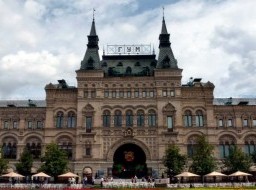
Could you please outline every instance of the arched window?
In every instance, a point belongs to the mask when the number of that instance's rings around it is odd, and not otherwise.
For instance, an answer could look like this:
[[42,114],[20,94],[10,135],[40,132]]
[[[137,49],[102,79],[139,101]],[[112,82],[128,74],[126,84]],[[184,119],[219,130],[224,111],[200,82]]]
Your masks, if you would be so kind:
[[72,158],[72,141],[68,138],[62,138],[58,140],[58,145],[60,149],[66,152],[69,160],[73,159]]
[[135,65],[135,67],[137,67],[141,66],[140,62],[136,62]]
[[87,69],[90,70],[94,69],[94,61],[92,57],[91,56],[88,60],[87,65]]
[[133,123],[133,115],[132,111],[128,110],[126,113],[126,126],[128,127],[132,127]]
[[170,68],[170,59],[167,55],[162,62],[162,68]]
[[127,67],[126,70],[125,74],[127,75],[131,75],[132,74],[132,70],[131,67]]
[[71,112],[68,113],[68,128],[74,128],[76,124],[76,120],[75,113],[71,111]]
[[203,121],[203,114],[201,110],[197,110],[199,111],[196,111],[196,126],[199,127],[203,127],[204,124],[203,123],[204,119]]
[[103,114],[103,127],[110,127],[110,112],[108,111],[104,111]]
[[57,114],[56,119],[56,127],[58,128],[62,128],[64,123],[63,121],[64,119],[63,114],[64,116],[63,112],[59,111]]
[[114,123],[115,127],[121,127],[122,125],[122,115],[121,111],[117,110],[118,111],[115,111],[114,119]]
[[34,159],[39,159],[41,155],[41,143],[36,143],[38,144],[34,143],[27,143],[26,147],[27,149],[32,155]]
[[245,153],[251,155],[255,153],[256,147],[255,143],[252,141],[248,142],[247,140],[245,143]]
[[221,138],[219,142],[219,150],[220,158],[222,159],[228,157],[230,153],[230,149],[234,147],[235,143],[235,139],[233,137],[229,136],[225,136]]
[[17,143],[15,139],[13,138],[7,138],[3,140],[2,150],[3,158],[8,159],[16,159],[17,153]]
[[145,120],[144,112],[141,110],[140,109],[137,113],[137,126],[139,127],[143,127],[145,122],[144,120]]
[[156,112],[154,110],[150,110],[148,113],[148,123],[149,127],[153,127],[156,126]]
[[254,154],[256,150],[256,136],[254,135],[249,135],[251,136],[247,136],[245,140],[244,149],[245,153],[249,154],[250,155]]
[[185,127],[192,127],[192,115],[191,111],[187,110],[185,112],[184,119],[184,123]]
[[196,151],[197,142],[198,136],[196,135],[194,135],[190,137],[189,138],[187,142],[187,155],[188,157],[192,157],[195,153]]

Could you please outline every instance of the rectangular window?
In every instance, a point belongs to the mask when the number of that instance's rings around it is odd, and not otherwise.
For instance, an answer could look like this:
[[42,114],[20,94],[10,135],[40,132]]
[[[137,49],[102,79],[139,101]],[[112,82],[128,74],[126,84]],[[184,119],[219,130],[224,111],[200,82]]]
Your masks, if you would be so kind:
[[4,129],[9,129],[9,122],[8,121],[4,121]]
[[244,152],[247,154],[250,154],[250,149],[249,144],[246,144],[244,148]]
[[185,127],[192,127],[192,116],[190,115],[185,115],[184,117],[184,121]]
[[87,98],[88,98],[88,91],[84,91],[84,97]]
[[42,121],[37,121],[37,129],[42,129]]
[[219,154],[221,159],[225,158],[225,150],[224,145],[219,145]]
[[248,127],[248,119],[243,119],[243,127]]
[[13,129],[18,129],[18,121],[13,121]]
[[170,91],[170,96],[173,97],[174,97],[174,93],[175,95],[174,91]]
[[104,96],[105,98],[109,97],[109,91],[105,90],[107,91],[104,91]]
[[91,91],[91,98],[96,98],[96,91]]
[[223,127],[223,120],[221,119],[219,119],[218,125],[219,127]]
[[106,127],[110,127],[110,115],[103,115],[103,126]]
[[124,92],[123,91],[119,91],[119,97],[122,98],[124,97]]
[[203,116],[201,115],[197,115],[196,118],[196,126],[199,127],[203,127]]
[[150,97],[154,97],[154,91],[150,91]]
[[135,90],[137,91],[134,91],[134,97],[137,97],[135,98],[139,97],[139,91]]
[[187,155],[190,159],[192,157],[194,152],[193,149],[193,145],[192,144],[188,144],[187,147]]
[[228,127],[233,127],[232,120],[233,119],[228,119]]
[[28,121],[27,123],[27,127],[28,129],[32,129],[33,125],[32,121]]
[[225,145],[224,150],[224,157],[228,157],[229,156],[230,146],[229,145]]
[[144,90],[142,93],[142,97],[146,97],[147,96],[147,92]]
[[167,90],[163,90],[162,92],[162,96],[165,97],[167,96]]
[[253,119],[252,123],[253,127],[256,127],[256,119]]
[[127,98],[131,98],[131,91],[127,91]]
[[167,119],[167,125],[168,129],[172,129],[173,127],[173,120],[172,116],[168,116]]
[[86,156],[90,156],[91,154],[91,148],[90,147],[86,147],[85,150],[85,154]]
[[112,98],[116,98],[116,91],[112,91]]
[[91,132],[92,126],[92,117],[86,117],[86,132]]
[[251,155],[254,154],[255,150],[255,145],[254,144],[250,144],[249,147],[249,152]]

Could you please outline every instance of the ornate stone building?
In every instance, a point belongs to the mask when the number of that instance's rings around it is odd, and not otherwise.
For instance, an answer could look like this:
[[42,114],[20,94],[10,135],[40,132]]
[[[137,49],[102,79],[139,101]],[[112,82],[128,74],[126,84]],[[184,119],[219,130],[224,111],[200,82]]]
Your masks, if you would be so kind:
[[210,143],[215,146],[215,157],[220,159],[229,154],[229,146],[236,144],[244,149],[248,153],[254,152],[256,144],[256,99],[240,99],[230,98],[220,99],[213,96],[214,86],[211,82],[203,83],[197,77],[186,84],[181,84],[182,73],[173,54],[164,18],[163,18],[161,32],[159,36],[159,54],[157,60],[154,51],[146,54],[138,53],[143,46],[113,46],[109,48],[114,52],[120,52],[116,54],[104,54],[101,61],[98,52],[98,37],[93,20],[88,40],[87,48],[79,69],[76,70],[77,78],[77,87],[69,86],[64,79],[59,80],[57,84],[50,83],[45,86],[46,100],[12,101],[0,101],[0,125],[1,131],[0,140],[4,158],[10,159],[9,165],[13,170],[21,152],[26,146],[35,157],[33,172],[40,166],[40,157],[43,153],[46,145],[51,142],[55,142],[68,153],[70,161],[69,167],[71,171],[79,174],[88,173],[103,175],[111,175],[119,177],[128,177],[136,173],[138,177],[149,175],[156,176],[163,173],[165,169],[162,163],[162,158],[166,148],[170,144],[177,144],[184,154],[192,155],[196,137],[202,134],[206,135]]

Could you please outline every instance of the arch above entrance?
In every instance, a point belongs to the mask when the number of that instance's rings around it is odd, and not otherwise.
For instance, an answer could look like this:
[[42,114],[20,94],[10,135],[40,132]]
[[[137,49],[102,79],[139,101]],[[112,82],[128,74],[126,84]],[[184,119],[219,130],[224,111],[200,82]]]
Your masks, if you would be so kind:
[[133,144],[139,146],[144,152],[146,156],[146,160],[151,160],[151,155],[149,150],[147,146],[142,142],[136,139],[121,139],[115,143],[110,147],[108,152],[107,155],[107,161],[112,162],[113,162],[113,158],[114,154],[118,148],[125,144]]

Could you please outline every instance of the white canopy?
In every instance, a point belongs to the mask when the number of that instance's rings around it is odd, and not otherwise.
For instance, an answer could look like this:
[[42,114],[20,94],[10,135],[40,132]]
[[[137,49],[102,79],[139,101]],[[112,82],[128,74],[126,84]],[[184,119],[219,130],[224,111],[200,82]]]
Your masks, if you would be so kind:
[[17,178],[26,177],[24,176],[14,172],[10,172],[10,173],[2,175],[2,177],[14,177],[12,178],[17,177]]
[[189,172],[184,172],[182,173],[175,176],[176,177],[199,177],[199,175]]
[[228,176],[224,174],[219,172],[214,171],[210,173],[205,175],[207,177],[221,176]]
[[58,177],[77,177],[79,176],[71,172],[67,172],[67,173],[59,175]]
[[236,172],[229,175],[230,176],[234,176],[232,177],[239,176],[251,176],[252,174],[247,173],[239,171]]
[[48,178],[52,177],[48,175],[43,172],[38,173],[31,176],[33,177],[46,177]]

